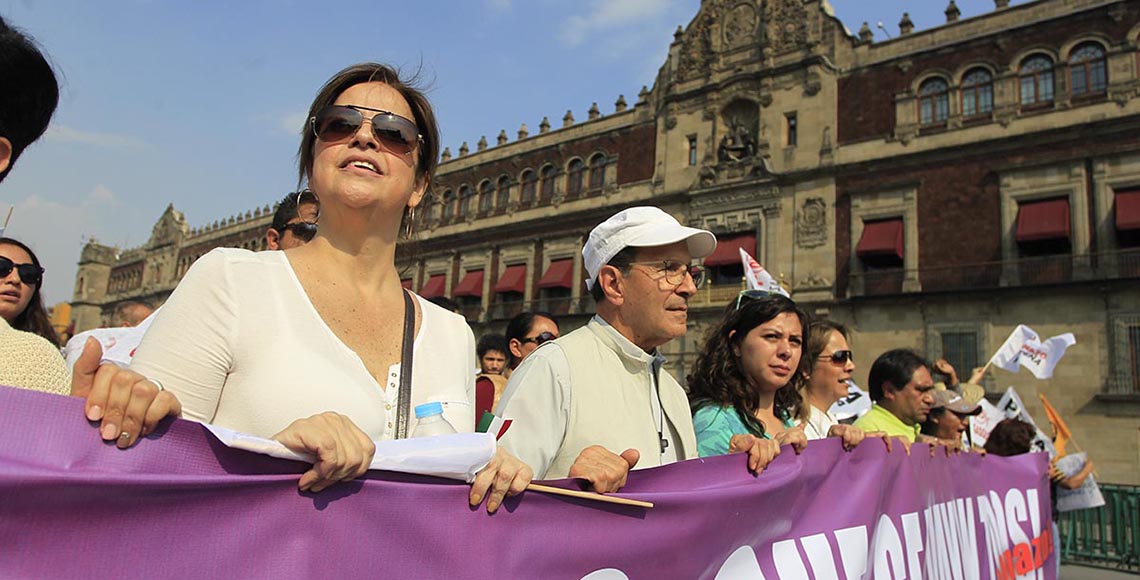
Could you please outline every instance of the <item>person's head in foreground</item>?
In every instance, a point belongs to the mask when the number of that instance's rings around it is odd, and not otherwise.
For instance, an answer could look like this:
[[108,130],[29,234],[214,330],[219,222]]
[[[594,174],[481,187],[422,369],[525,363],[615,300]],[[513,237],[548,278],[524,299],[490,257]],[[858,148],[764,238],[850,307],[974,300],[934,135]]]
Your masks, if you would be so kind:
[[144,303],[136,301],[128,301],[119,304],[115,309],[114,316],[112,320],[112,326],[117,327],[133,327],[137,326],[153,313],[155,309]]
[[288,194],[280,201],[274,214],[270,227],[265,233],[268,250],[288,250],[308,243],[317,234],[317,221],[319,213],[319,205],[316,197],[309,189]]
[[545,312],[527,311],[520,313],[512,318],[507,325],[505,333],[508,344],[510,361],[509,368],[514,369],[531,353],[541,345],[560,336],[557,320],[553,315]]
[[766,426],[755,416],[763,398],[774,398],[774,411],[789,418],[799,409],[802,399],[797,389],[799,381],[809,368],[809,361],[801,356],[809,316],[791,300],[778,294],[757,294],[757,298],[746,298],[738,302],[739,306],[710,331],[688,381],[690,396],[695,411],[706,405],[732,406],[753,435],[762,435],[774,426]]
[[0,241],[0,314],[12,328],[40,335],[57,346],[59,342],[58,336],[51,324],[42,300],[41,292],[44,270],[34,252],[26,245],[12,238],[2,237]]
[[4,89],[0,91],[0,182],[7,176],[12,166],[26,148],[44,133],[57,106],[59,97],[58,83],[50,65],[29,37],[10,26],[0,17],[0,76],[3,80]]
[[1030,424],[1017,419],[1005,419],[998,423],[990,433],[984,446],[986,452],[998,456],[1012,456],[1029,452],[1036,434],[1036,429]]
[[921,424],[926,420],[933,402],[932,392],[935,387],[928,362],[917,352],[907,349],[894,349],[884,353],[875,360],[869,372],[868,383],[872,400],[909,426]]
[[926,421],[922,425],[922,433],[939,439],[959,441],[969,427],[969,418],[982,412],[980,405],[967,403],[963,397],[951,390],[945,389],[932,391],[933,402]]
[[703,269],[692,265],[693,260],[705,257],[715,249],[716,239],[711,232],[683,226],[673,217],[659,208],[643,206],[629,208],[616,214],[593,229],[583,249],[583,263],[588,276],[586,284],[595,301],[598,315],[638,347],[648,352],[686,333],[688,301],[696,292],[704,277]]

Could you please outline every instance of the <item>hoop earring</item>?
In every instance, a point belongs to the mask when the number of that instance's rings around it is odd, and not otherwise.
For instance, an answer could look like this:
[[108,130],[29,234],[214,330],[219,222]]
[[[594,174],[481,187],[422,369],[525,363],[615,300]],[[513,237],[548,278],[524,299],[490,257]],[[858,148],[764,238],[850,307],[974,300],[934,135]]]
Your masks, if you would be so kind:
[[319,221],[321,206],[319,196],[309,188],[307,187],[296,193],[297,197],[296,201],[298,206],[300,205],[302,196],[306,194],[310,195],[315,203],[316,207],[316,217]]
[[404,225],[404,239],[410,239],[415,231],[415,227],[414,223],[415,217],[415,207],[410,207]]

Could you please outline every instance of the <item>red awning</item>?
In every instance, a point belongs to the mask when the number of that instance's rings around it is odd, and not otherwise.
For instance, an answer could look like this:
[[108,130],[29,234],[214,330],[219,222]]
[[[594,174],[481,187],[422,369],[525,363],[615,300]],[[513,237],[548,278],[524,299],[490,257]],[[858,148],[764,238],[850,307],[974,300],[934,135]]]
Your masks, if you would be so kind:
[[705,266],[718,266],[742,264],[739,250],[742,249],[750,255],[755,256],[757,252],[756,245],[756,237],[754,233],[748,233],[729,236],[719,239],[715,250],[702,261]]
[[498,293],[503,292],[511,292],[524,293],[526,284],[526,264],[509,265],[500,277],[494,288],[494,292]]
[[1060,198],[1041,201],[1029,202],[1019,204],[1016,229],[1016,242],[1028,242],[1044,240],[1065,239],[1070,238],[1070,210],[1068,198]]
[[886,220],[865,222],[862,235],[857,245],[856,252],[859,257],[882,256],[896,256],[900,259],[904,258],[903,220],[899,218]]
[[446,283],[446,277],[443,273],[436,275],[432,275],[420,291],[419,295],[425,298],[434,298],[443,296],[444,294]]
[[1140,189],[1137,190],[1117,192],[1115,196],[1115,210],[1116,214],[1115,221],[1117,230],[1121,231],[1140,230]]
[[413,280],[411,279],[401,279],[401,284],[404,289],[406,289],[411,290],[413,285]]
[[454,297],[468,296],[481,297],[483,289],[484,274],[484,270],[474,270],[466,272],[464,277],[454,289],[452,295]]
[[557,287],[566,288],[573,288],[573,258],[553,260],[544,274],[537,284],[537,288],[553,288]]

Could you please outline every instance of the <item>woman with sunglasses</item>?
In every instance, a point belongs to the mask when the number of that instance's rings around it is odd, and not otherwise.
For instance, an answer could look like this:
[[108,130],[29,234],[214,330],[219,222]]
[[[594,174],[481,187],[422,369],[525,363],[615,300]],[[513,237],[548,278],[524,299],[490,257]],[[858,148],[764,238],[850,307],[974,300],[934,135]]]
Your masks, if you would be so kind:
[[829,410],[839,400],[847,396],[849,382],[855,367],[852,351],[848,342],[849,333],[845,326],[835,322],[821,319],[812,321],[809,327],[807,345],[805,356],[810,368],[806,379],[802,384],[802,406],[798,416],[804,427],[804,433],[809,441],[833,436],[842,438],[846,447],[853,447],[863,440],[866,435],[862,430],[853,426],[841,424]]
[[[306,183],[320,204],[320,229],[310,243],[282,252],[255,253],[231,249],[216,249],[196,262],[162,309],[138,350],[130,369],[159,406],[123,404],[121,391],[108,397],[108,380],[99,375],[89,388],[87,417],[103,419],[101,436],[126,448],[136,441],[138,424],[148,433],[159,418],[182,407],[188,418],[279,441],[292,449],[317,455],[317,463],[299,479],[301,490],[315,491],[365,474],[374,453],[373,440],[398,438],[414,430],[414,419],[404,412],[424,402],[442,402],[445,419],[458,431],[473,431],[474,338],[465,320],[403,290],[395,263],[396,240],[411,233],[416,208],[426,194],[439,158],[439,131],[427,98],[387,66],[367,63],[341,70],[323,86],[311,106],[299,150],[299,181]],[[497,509],[504,496],[520,493],[532,475],[524,464],[501,450],[476,478],[469,499],[474,506],[486,498],[488,511]],[[117,388],[131,380],[109,381]]]
[[528,311],[514,316],[507,325],[505,333],[508,342],[509,354],[508,371],[503,373],[509,378],[510,371],[517,367],[526,357],[544,343],[559,337],[559,330],[556,318],[547,312]]
[[687,378],[699,453],[703,456],[730,453],[730,441],[733,435],[748,434],[774,440],[781,444],[793,444],[798,452],[807,444],[803,432],[793,424],[801,399],[797,387],[808,366],[808,361],[801,357],[808,321],[807,314],[788,298],[780,295],[758,294],[744,297],[706,337],[705,345],[694,366],[694,372]]
[[12,238],[0,238],[0,319],[0,381],[0,385],[5,385],[67,395],[71,376],[59,350],[58,339],[43,305],[40,290],[44,270],[40,265],[39,260],[28,246]]

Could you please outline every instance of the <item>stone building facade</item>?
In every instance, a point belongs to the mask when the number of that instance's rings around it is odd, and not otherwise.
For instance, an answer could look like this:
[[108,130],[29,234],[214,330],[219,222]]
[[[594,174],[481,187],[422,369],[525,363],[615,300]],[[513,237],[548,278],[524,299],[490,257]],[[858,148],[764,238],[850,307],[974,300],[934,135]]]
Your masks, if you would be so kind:
[[[685,376],[704,334],[742,287],[737,248],[744,248],[781,279],[810,310],[852,326],[860,384],[876,354],[892,347],[911,347],[950,359],[963,375],[985,362],[1017,324],[1028,324],[1044,336],[1073,331],[1078,339],[1050,381],[996,371],[985,386],[994,395],[1014,385],[1036,418],[1044,422],[1037,393],[1046,395],[1095,459],[1103,481],[1140,484],[1140,97],[1140,3],[1120,0],[1041,0],[1013,6],[999,0],[990,13],[963,20],[950,5],[945,25],[917,32],[904,16],[897,38],[875,43],[867,25],[851,34],[823,0],[705,0],[689,25],[678,29],[654,85],[628,101],[623,95],[604,115],[595,103],[581,121],[568,111],[555,127],[545,118],[533,133],[524,124],[514,136],[445,151],[432,196],[418,211],[418,233],[398,251],[405,285],[427,296],[449,296],[457,301],[477,332],[501,331],[509,317],[525,308],[555,312],[566,330],[585,323],[591,311],[579,250],[590,228],[621,208],[650,203],[717,234],[722,246],[707,261],[713,279],[691,303],[689,335],[666,346],[675,375]],[[192,261],[218,244],[256,248],[269,219],[267,210],[195,231],[170,207],[145,246],[119,254],[95,243],[84,248],[73,311],[79,329],[90,326],[122,300],[141,297],[160,303]]]

